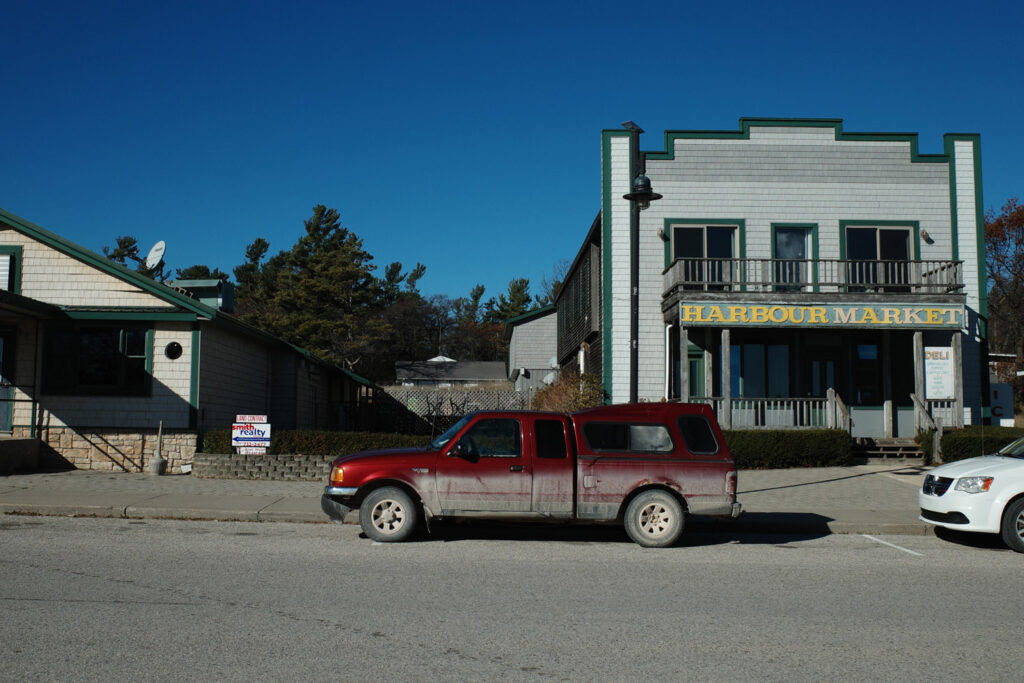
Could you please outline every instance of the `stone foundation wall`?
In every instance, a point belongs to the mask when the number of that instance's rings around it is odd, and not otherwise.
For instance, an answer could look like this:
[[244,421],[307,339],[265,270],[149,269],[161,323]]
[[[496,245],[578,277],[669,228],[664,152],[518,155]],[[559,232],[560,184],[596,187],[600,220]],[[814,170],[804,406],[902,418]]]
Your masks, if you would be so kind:
[[[157,449],[157,430],[103,430],[93,431],[81,428],[54,427],[41,429],[39,436],[41,443],[40,460],[52,459],[57,464],[62,460],[78,469],[109,471],[145,472]],[[160,444],[161,455],[167,462],[167,473],[180,473],[182,464],[191,464],[198,448],[199,436],[194,432],[164,429]]]
[[258,479],[284,481],[326,481],[330,471],[331,462],[335,459],[335,455],[310,456],[302,455],[265,455],[211,454],[197,453],[194,457],[192,475],[201,478],[226,479]]

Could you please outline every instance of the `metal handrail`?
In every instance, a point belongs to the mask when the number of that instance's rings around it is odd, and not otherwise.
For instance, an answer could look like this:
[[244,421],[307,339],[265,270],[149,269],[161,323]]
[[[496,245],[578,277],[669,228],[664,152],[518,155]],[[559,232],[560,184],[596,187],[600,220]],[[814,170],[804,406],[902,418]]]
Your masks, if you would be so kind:
[[763,259],[743,258],[677,258],[663,271],[664,293],[667,297],[677,289],[711,291],[778,292],[837,292],[841,293],[878,292],[929,294],[962,293],[964,288],[963,261],[936,260]]

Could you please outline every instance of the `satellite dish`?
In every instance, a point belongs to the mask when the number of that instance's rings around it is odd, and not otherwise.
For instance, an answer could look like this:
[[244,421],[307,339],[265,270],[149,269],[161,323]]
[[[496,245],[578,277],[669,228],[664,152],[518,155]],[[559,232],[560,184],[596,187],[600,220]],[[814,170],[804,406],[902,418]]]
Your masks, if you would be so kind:
[[145,260],[145,265],[148,270],[156,270],[161,264],[163,262],[166,249],[166,245],[164,241],[160,240],[151,248]]

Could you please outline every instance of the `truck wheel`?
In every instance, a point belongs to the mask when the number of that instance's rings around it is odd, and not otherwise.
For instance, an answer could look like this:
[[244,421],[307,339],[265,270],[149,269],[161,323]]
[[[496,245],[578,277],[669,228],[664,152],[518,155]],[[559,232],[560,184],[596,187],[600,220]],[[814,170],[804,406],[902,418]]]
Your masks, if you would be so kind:
[[1013,550],[1020,553],[1024,553],[1024,497],[1009,504],[1003,514],[1001,524],[1001,533],[1003,541]]
[[663,491],[651,490],[640,494],[629,503],[625,515],[625,528],[630,538],[643,547],[667,547],[673,545],[681,535],[685,524],[685,511],[679,501],[672,495]]
[[364,533],[371,539],[378,542],[400,542],[408,539],[413,533],[418,522],[418,508],[407,493],[397,487],[384,487],[371,492],[362,502],[359,515],[360,525]]

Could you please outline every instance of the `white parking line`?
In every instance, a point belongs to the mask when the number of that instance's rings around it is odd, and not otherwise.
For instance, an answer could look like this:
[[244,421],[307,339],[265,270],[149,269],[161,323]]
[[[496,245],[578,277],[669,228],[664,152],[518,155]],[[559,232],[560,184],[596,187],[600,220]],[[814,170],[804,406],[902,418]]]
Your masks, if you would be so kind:
[[876,542],[902,551],[916,556],[924,556],[924,554],[913,551],[866,534],[861,534],[863,537]]

